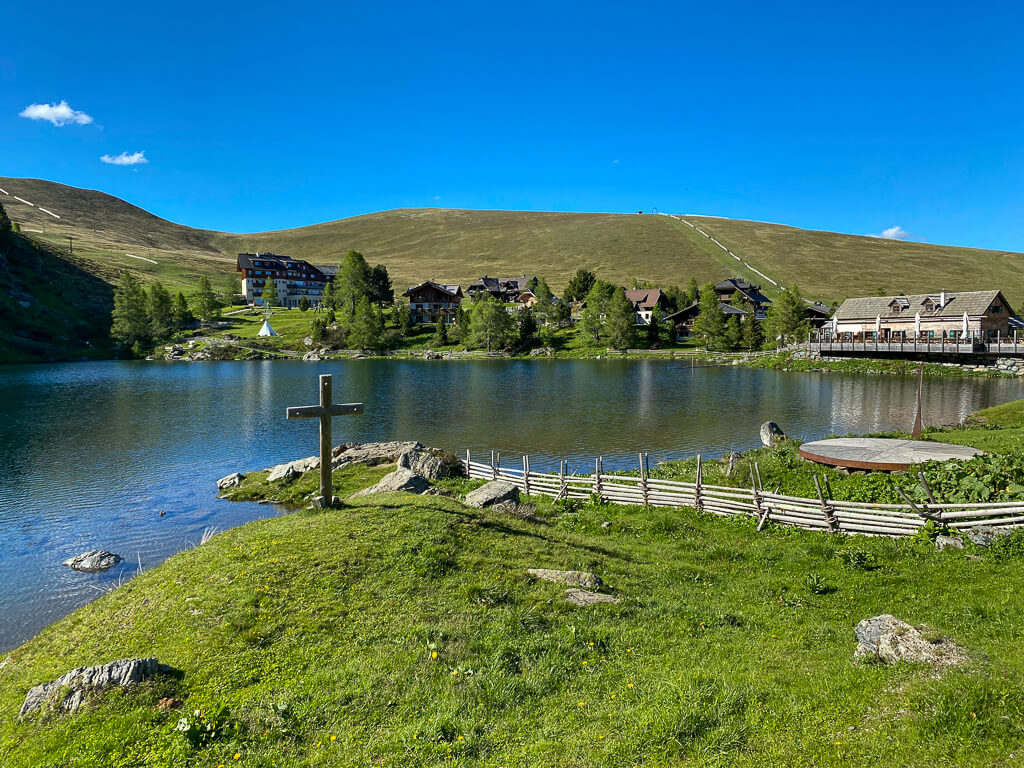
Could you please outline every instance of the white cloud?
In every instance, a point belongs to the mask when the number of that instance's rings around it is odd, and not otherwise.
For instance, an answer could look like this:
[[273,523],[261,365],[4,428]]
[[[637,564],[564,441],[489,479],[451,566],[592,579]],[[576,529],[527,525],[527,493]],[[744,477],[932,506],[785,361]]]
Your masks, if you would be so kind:
[[55,126],[63,126],[69,123],[80,125],[86,125],[93,122],[93,118],[89,115],[82,111],[72,109],[63,99],[59,104],[32,104],[19,113],[19,116],[34,120],[45,120],[50,122]]
[[885,229],[880,233],[872,233],[867,236],[893,240],[906,240],[915,237],[904,230],[898,225],[896,225]]
[[114,156],[106,154],[99,158],[103,163],[121,166],[129,166],[148,163],[147,159],[144,155],[144,151],[140,151],[132,153],[124,152],[118,155]]
[[442,199],[443,198],[439,195],[434,195],[432,199],[435,201],[438,201]]

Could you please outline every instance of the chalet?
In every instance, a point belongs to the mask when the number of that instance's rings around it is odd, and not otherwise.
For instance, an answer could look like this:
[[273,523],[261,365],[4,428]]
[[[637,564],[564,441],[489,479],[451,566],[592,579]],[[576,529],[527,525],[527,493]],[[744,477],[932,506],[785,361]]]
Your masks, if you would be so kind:
[[820,301],[813,301],[805,299],[806,307],[805,313],[809,324],[812,329],[822,329],[830,320],[831,309]]
[[655,311],[663,312],[668,307],[668,299],[660,289],[634,289],[625,291],[626,298],[632,303],[635,315],[634,322],[638,325],[649,325]]
[[765,319],[768,305],[772,302],[761,291],[761,285],[755,285],[740,277],[734,277],[722,281],[715,285],[715,289],[721,301],[732,304],[737,304],[733,300],[737,293],[741,300],[752,307],[757,320],[761,321]]
[[466,292],[472,300],[476,300],[485,294],[489,294],[503,303],[515,303],[523,292],[532,290],[536,283],[537,278],[523,275],[518,277],[512,277],[496,278],[484,276],[470,284]]
[[237,270],[242,274],[242,290],[246,303],[261,306],[263,289],[268,280],[274,279],[277,289],[278,301],[281,306],[294,308],[299,306],[303,296],[314,306],[320,303],[324,287],[334,278],[322,269],[302,260],[293,259],[270,253],[257,254],[239,253],[237,261]]
[[[700,303],[695,301],[688,306],[664,318],[674,328],[677,340],[683,339],[692,335],[693,324],[700,311]],[[750,316],[750,312],[733,306],[723,301],[719,304],[727,320],[730,316],[737,315],[742,323]]]
[[833,335],[848,334],[856,338],[871,338],[877,340],[927,338],[955,338],[968,337],[984,339],[1009,336],[1019,323],[1002,293],[996,289],[987,291],[953,292],[942,291],[932,294],[906,295],[847,299],[836,311],[831,323],[825,325],[825,331]]
[[450,324],[454,323],[456,311],[464,297],[461,287],[456,284],[439,284],[432,281],[427,281],[404,291],[403,296],[409,299],[410,311],[413,322],[417,324],[443,322]]

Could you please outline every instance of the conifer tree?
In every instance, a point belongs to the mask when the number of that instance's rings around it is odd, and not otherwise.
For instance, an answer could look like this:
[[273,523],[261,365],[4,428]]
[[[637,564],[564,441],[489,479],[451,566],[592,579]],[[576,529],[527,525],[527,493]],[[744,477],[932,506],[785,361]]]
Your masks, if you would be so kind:
[[765,335],[772,345],[780,347],[799,342],[805,340],[810,329],[805,302],[799,288],[795,285],[783,290],[769,308],[765,323]]
[[305,312],[309,310],[310,306],[310,303],[307,296],[303,295],[300,299],[298,307],[301,312]]
[[744,348],[751,351],[757,350],[761,345],[763,341],[761,331],[760,322],[756,319],[754,311],[751,311],[743,324],[742,343]]
[[510,343],[513,327],[513,321],[510,315],[499,302],[490,295],[486,295],[474,304],[471,317],[471,339],[474,346],[485,348],[490,352],[495,349],[503,349]]
[[609,344],[615,349],[627,349],[635,346],[636,341],[635,326],[635,312],[633,304],[626,296],[624,289],[616,288],[606,305],[606,315],[605,328]]
[[595,274],[589,270],[580,268],[570,280],[564,292],[564,299],[571,302],[585,299],[588,295],[593,287],[597,279]]
[[192,296],[192,303],[195,315],[200,319],[204,321],[208,321],[219,316],[220,310],[220,305],[214,293],[208,278],[204,276],[201,277],[197,291]]
[[140,283],[133,277],[129,270],[123,269],[113,297],[114,305],[112,316],[111,336],[126,346],[134,348],[149,339],[149,325],[146,304],[146,294]]
[[435,325],[435,331],[432,338],[432,344],[435,346],[443,346],[448,344],[449,340],[447,330],[447,324],[443,318],[439,318],[437,323]]
[[351,347],[362,349],[377,349],[380,345],[381,339],[380,326],[376,311],[367,296],[363,295],[357,302],[355,312],[349,327],[348,342]]
[[336,309],[336,292],[333,281],[328,281],[324,287],[321,297],[320,306],[328,310],[332,310]]
[[[687,306],[700,300],[700,288],[695,277],[691,276],[688,282],[686,291],[687,299]],[[678,307],[681,309],[685,307]]]
[[194,318],[186,300],[184,293],[179,291],[175,296],[172,303],[171,316],[172,322],[175,328],[181,329],[187,326],[193,322]]
[[396,305],[394,312],[394,317],[395,323],[403,337],[409,337],[413,326],[411,313],[408,304],[401,302]]
[[707,349],[714,350],[722,350],[726,344],[726,321],[717,292],[713,283],[708,282],[699,290],[699,313],[693,323],[693,334],[704,340]]
[[535,344],[536,338],[536,334],[538,326],[533,312],[530,307],[524,307],[519,314],[517,325],[517,345],[519,349],[524,350],[530,349]]
[[368,284],[369,291],[371,300],[379,306],[390,304],[394,301],[394,292],[390,278],[387,269],[384,265],[378,264],[370,270]]
[[655,307],[651,314],[651,318],[646,328],[646,339],[649,345],[655,345],[659,343],[660,339],[662,321],[660,308]]
[[265,282],[261,295],[264,306],[268,308],[279,306],[279,300],[276,281],[272,276],[268,276]]
[[735,314],[730,314],[727,320],[725,337],[727,348],[733,350],[738,348],[742,340],[742,329],[739,315]]
[[154,281],[148,288],[146,305],[150,331],[154,339],[158,340],[166,338],[174,324],[172,316],[172,299],[169,293],[159,281]]
[[335,279],[335,290],[347,317],[351,318],[356,314],[358,305],[361,297],[370,297],[371,270],[362,254],[354,250],[350,250],[343,259]]
[[534,294],[537,300],[533,310],[536,317],[541,323],[547,323],[554,315],[556,311],[553,294],[545,279],[541,278],[537,280],[537,285],[534,290]]

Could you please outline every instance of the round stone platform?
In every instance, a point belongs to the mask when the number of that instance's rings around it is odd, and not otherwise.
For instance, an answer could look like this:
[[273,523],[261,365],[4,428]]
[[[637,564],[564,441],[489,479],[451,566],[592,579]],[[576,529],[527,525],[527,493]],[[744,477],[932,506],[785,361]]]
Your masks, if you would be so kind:
[[974,448],[952,444],[922,441],[879,438],[838,438],[803,443],[798,453],[804,458],[822,464],[853,469],[892,471],[903,471],[915,464],[931,461],[962,460],[971,458],[984,452]]

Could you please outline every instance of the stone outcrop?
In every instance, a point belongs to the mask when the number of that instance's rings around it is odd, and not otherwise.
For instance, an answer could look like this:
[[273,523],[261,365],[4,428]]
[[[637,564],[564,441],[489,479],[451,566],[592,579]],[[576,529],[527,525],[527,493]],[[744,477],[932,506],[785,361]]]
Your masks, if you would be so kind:
[[425,478],[408,469],[399,468],[384,477],[373,486],[354,493],[351,497],[360,497],[375,494],[401,492],[417,494],[423,494],[429,487],[429,481]]
[[955,536],[938,535],[935,540],[936,550],[941,551],[948,549],[964,549],[964,540]]
[[225,490],[230,488],[239,486],[246,477],[242,474],[236,472],[222,478],[217,481],[217,486],[218,490]]
[[968,540],[975,545],[981,547],[985,547],[990,546],[997,538],[1008,535],[1012,532],[1008,529],[985,526],[969,529],[966,533]]
[[863,620],[856,626],[855,633],[858,643],[854,655],[855,659],[866,658],[887,664],[899,662],[926,663],[938,666],[952,666],[963,662],[966,658],[964,650],[948,639],[926,636],[921,630],[889,614],[884,614]]
[[508,501],[519,502],[519,491],[518,487],[508,482],[500,480],[493,480],[466,495],[465,504],[470,507],[481,508]]
[[462,463],[452,454],[432,449],[414,449],[402,453],[397,460],[397,467],[406,468],[431,480],[463,475]]
[[543,569],[528,569],[527,573],[534,578],[575,587],[583,587],[589,589],[599,589],[602,585],[602,581],[599,576],[590,572]]
[[122,562],[122,558],[118,555],[105,550],[92,550],[64,561],[63,564],[77,571],[95,573],[107,570]]
[[786,440],[787,436],[778,424],[772,421],[765,421],[760,428],[760,438],[763,445],[767,447],[773,447]]
[[572,588],[565,591],[564,596],[565,601],[578,607],[587,607],[598,604],[610,603],[614,604],[619,602],[619,598],[612,595],[589,591],[582,589]]
[[29,690],[20,712],[22,717],[48,702],[68,712],[74,712],[82,705],[89,694],[111,687],[129,687],[149,679],[167,668],[160,665],[156,658],[136,658],[115,661],[101,666],[81,667],[72,670],[55,680],[35,686]]
[[308,457],[306,458],[297,460],[277,465],[269,469],[268,482],[288,482],[295,479],[306,472],[319,467],[319,457]]

